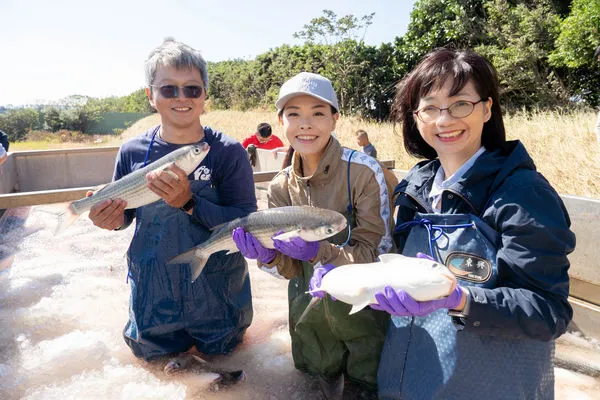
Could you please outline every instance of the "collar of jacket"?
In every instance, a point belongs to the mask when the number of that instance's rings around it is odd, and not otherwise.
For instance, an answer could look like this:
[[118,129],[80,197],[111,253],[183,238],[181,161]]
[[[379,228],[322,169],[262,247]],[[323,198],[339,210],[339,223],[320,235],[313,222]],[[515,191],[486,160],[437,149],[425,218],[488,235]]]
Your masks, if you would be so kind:
[[[475,215],[480,215],[489,198],[513,172],[519,169],[536,169],[535,164],[520,141],[507,141],[503,148],[492,151],[487,151],[478,158],[472,168],[465,173],[458,181],[446,190],[454,192],[466,200]],[[435,175],[441,164],[439,159],[423,161],[417,164],[398,185],[394,192],[394,196],[403,192],[415,199],[431,213],[428,196],[432,186]]]
[[292,171],[297,181],[302,182],[306,184],[309,180],[313,184],[322,184],[327,183],[331,180],[333,175],[329,172],[335,170],[341,166],[342,148],[341,144],[332,135],[329,141],[325,148],[315,172],[312,176],[302,176],[301,159],[300,154],[295,152],[293,156],[292,167]]

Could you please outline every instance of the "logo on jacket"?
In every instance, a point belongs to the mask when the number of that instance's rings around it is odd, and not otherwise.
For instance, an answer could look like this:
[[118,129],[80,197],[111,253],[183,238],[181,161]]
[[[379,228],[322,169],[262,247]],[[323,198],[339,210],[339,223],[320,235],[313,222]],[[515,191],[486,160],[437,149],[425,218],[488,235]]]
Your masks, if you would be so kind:
[[492,270],[491,263],[487,260],[476,255],[456,252],[448,255],[445,264],[456,277],[470,282],[481,283],[486,281],[491,278]]
[[195,170],[194,173],[194,178],[195,180],[208,181],[211,179],[211,171],[208,167],[204,166],[201,166]]

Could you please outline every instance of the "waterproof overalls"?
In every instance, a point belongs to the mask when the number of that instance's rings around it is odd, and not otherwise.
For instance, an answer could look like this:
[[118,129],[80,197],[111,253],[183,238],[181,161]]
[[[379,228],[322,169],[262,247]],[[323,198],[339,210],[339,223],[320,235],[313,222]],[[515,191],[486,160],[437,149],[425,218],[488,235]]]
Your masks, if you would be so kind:
[[[302,274],[290,280],[288,287],[289,323],[294,363],[297,369],[328,378],[333,379],[344,373],[348,379],[364,386],[372,388],[376,388],[376,373],[379,362],[379,356],[384,342],[389,320],[387,313],[366,308],[352,315],[348,315],[352,306],[343,302],[333,300],[328,295],[308,312],[301,323],[297,323],[312,298],[310,294],[306,293],[309,289],[308,284],[315,268],[308,262],[302,262]],[[347,233],[343,232],[330,240],[333,243],[344,243]]]
[[[395,232],[395,241],[402,254],[413,257],[418,252],[426,253],[445,265],[455,274],[458,284],[470,292],[475,313],[467,318],[450,317],[447,309],[441,309],[423,317],[392,317],[378,373],[379,395],[381,399],[553,399],[554,391],[553,365],[554,343],[551,339],[536,340],[525,334],[501,332],[502,323],[490,308],[491,321],[485,321],[485,306],[496,306],[493,302],[501,302],[506,290],[498,286],[520,287],[508,281],[509,273],[499,269],[499,262],[507,269],[504,252],[499,258],[499,251],[511,246],[511,238],[503,237],[496,230],[503,226],[493,219],[492,215],[502,214],[503,206],[498,205],[504,197],[514,197],[515,193],[509,194],[512,179],[508,173],[497,182],[493,178],[503,175],[502,168],[517,168],[526,154],[521,145],[516,144],[517,162],[511,166],[511,159],[496,153],[482,155],[460,184],[444,191],[442,197],[442,214],[434,213],[427,199],[439,161],[434,161],[409,174],[417,183],[401,182],[397,188],[398,217]],[[539,233],[540,247],[523,256],[530,261],[534,256],[544,257],[543,246],[549,246],[548,252],[564,251],[564,256],[573,249],[574,238],[563,220],[564,227],[550,234],[557,234],[563,243],[553,250],[551,240],[544,244],[544,233]],[[566,307],[568,316],[561,320],[557,317],[564,310],[548,311],[557,320],[549,322],[562,334],[571,316]],[[504,318],[525,319],[519,308],[527,309],[532,304],[518,299],[518,295],[508,301],[523,302],[513,309],[515,316],[503,311]],[[565,303],[568,290],[568,277],[557,269],[560,285],[564,287],[563,278],[567,280],[567,292],[562,293]],[[548,198],[547,205],[557,204],[556,215],[567,215],[557,202]],[[530,182],[529,190],[536,191],[537,184],[550,186],[536,178]],[[510,204],[512,212],[507,218],[521,218],[520,213]],[[550,308],[552,303],[540,301],[541,308]],[[486,182],[482,187],[476,183],[469,189],[469,179],[473,182]],[[547,282],[555,278],[548,271]],[[530,296],[523,283],[523,295]],[[481,167],[487,163],[494,167],[489,169]],[[495,325],[493,329],[483,328],[488,324]],[[527,185],[527,175],[523,175],[523,183]],[[515,324],[528,325],[526,320]],[[492,228],[484,218],[497,228]]]
[[[135,210],[136,225],[135,233],[127,253],[129,270],[129,281],[131,288],[129,319],[123,332],[125,340],[136,356],[149,360],[172,353],[186,351],[195,345],[200,352],[207,354],[220,354],[230,352],[241,340],[252,319],[252,308],[250,284],[246,261],[240,253],[225,255],[225,251],[212,254],[200,276],[192,283],[188,264],[166,265],[170,259],[205,241],[210,235],[210,229],[193,221],[190,215],[160,200]],[[212,180],[203,180],[193,173],[189,176],[192,193],[199,199],[204,199],[214,204],[220,204],[217,184]],[[206,131],[205,139],[211,146],[211,150],[199,167],[210,172],[215,166],[220,148],[211,131]],[[239,153],[244,156],[243,148]]]
[[[379,252],[387,252],[392,245],[389,230],[389,196],[383,171],[375,160],[361,153],[342,148],[338,141],[331,138],[322,156],[316,171],[311,177],[304,177],[301,172],[301,161],[298,153],[294,154],[292,166],[275,177],[269,186],[269,208],[287,205],[309,205],[334,210],[347,216],[348,204],[352,205],[349,219],[352,230],[348,241],[349,232],[345,230],[321,244],[315,265],[330,263],[338,266],[353,263],[374,262]],[[298,325],[298,320],[307,307],[312,297],[306,293],[315,267],[309,262],[302,262],[278,255],[270,267],[276,265],[281,274],[290,280],[288,288],[289,312],[289,323],[293,357],[296,368],[306,372],[334,380],[343,373],[351,381],[373,390],[376,385],[378,364],[389,320],[389,314],[367,308],[348,316],[351,306],[340,301],[333,301],[328,295],[314,308],[310,310]],[[333,245],[342,244],[348,240],[347,245],[340,248]]]

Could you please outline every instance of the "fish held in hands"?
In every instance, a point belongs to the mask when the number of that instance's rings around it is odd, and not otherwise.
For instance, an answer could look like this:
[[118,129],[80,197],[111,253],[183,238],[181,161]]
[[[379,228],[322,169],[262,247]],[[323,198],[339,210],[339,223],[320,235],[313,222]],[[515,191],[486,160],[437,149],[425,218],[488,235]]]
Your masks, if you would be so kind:
[[227,254],[234,253],[239,251],[232,238],[232,230],[242,226],[245,231],[251,233],[264,247],[274,249],[273,238],[281,240],[288,240],[294,237],[300,237],[306,241],[320,241],[332,236],[346,228],[346,218],[338,212],[321,208],[306,206],[287,206],[258,211],[215,227],[207,240],[170,260],[168,264],[180,264],[187,263],[191,265],[192,281],[195,281],[202,271],[210,255],[219,251],[228,250]]
[[349,264],[335,268],[325,275],[322,279],[320,287],[314,291],[325,291],[337,299],[353,306],[349,314],[353,314],[361,310],[370,304],[377,304],[375,293],[383,291],[386,286],[390,286],[396,290],[403,289],[414,299],[418,301],[426,301],[442,298],[449,295],[456,286],[456,278],[446,266],[438,262],[422,258],[408,257],[398,254],[381,254],[378,262],[359,264]]
[[90,196],[71,202],[65,211],[59,215],[59,219],[55,234],[60,233],[75,221],[84,212],[90,210],[93,206],[106,200],[123,199],[127,204],[126,209],[132,209],[149,204],[161,198],[148,188],[146,175],[151,172],[157,172],[165,170],[173,164],[185,171],[187,175],[191,174],[208,154],[210,147],[206,142],[182,147],[166,155],[142,168],[124,176],[120,179],[105,185]]

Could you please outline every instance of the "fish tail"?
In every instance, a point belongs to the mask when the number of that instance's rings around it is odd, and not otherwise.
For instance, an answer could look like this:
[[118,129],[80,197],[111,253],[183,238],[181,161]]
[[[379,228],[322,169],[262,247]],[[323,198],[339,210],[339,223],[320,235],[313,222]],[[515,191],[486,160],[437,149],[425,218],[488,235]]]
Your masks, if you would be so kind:
[[298,319],[294,327],[294,330],[296,330],[298,326],[299,325],[305,321],[310,311],[317,305],[322,301],[322,299],[318,297],[313,297],[310,301],[306,308]]
[[167,265],[180,264],[189,264],[191,273],[192,282],[194,282],[199,276],[203,270],[209,257],[196,247],[195,247],[173,258],[167,262]]
[[57,223],[54,233],[55,236],[60,234],[76,221],[80,215],[72,212],[71,208],[67,206],[67,209],[62,212],[58,214]]

